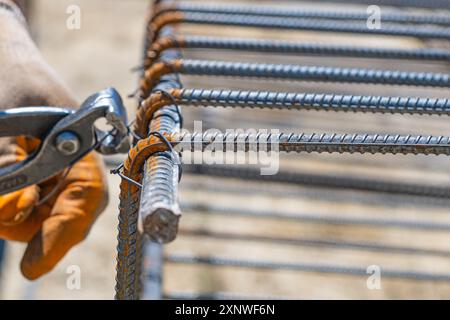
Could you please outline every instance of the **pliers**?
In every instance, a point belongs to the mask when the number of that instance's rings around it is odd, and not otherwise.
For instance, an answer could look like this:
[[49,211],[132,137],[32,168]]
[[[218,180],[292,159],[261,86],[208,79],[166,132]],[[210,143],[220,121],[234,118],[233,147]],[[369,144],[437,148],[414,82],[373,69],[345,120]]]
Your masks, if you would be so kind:
[[[41,142],[39,148],[23,161],[0,169],[0,195],[6,194],[43,181],[61,172],[70,167],[94,149],[100,153],[107,155],[127,152],[130,147],[129,134],[126,111],[121,98],[117,91],[111,87],[89,96],[78,110],[54,107],[28,107],[9,109],[0,112],[0,137],[10,137],[23,135],[38,138]],[[108,124],[113,128],[109,131],[104,131],[97,128],[94,123],[101,118],[105,118]]]

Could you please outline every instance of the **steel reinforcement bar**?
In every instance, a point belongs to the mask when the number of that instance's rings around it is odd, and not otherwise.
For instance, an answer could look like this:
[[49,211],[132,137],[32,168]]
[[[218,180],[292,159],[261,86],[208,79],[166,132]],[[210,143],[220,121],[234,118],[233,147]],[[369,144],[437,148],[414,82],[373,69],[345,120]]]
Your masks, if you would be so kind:
[[309,66],[286,64],[247,63],[219,61],[191,60],[176,59],[176,60],[165,61],[154,64],[151,68],[146,71],[140,85],[142,98],[148,96],[154,88],[160,81],[162,76],[173,73],[202,76],[218,76],[233,77],[256,78],[298,81],[307,81],[351,83],[393,85],[422,86],[450,88],[450,75],[441,73],[408,72],[404,71],[380,70],[356,68],[337,68],[321,66]]
[[[397,254],[425,256],[432,256],[450,258],[450,250],[433,249],[405,246],[393,245],[373,242],[337,240],[331,239],[292,237],[279,237],[264,235],[242,234],[231,232],[209,231],[205,229],[182,229],[178,232],[180,236],[219,240],[243,242],[247,243],[251,242],[304,247],[334,248],[344,250],[378,252]],[[203,211],[208,211],[207,215],[212,211],[208,208],[203,208]],[[225,209],[223,214],[226,215]],[[243,211],[242,216],[245,216]]]
[[[373,0],[315,0],[315,2],[320,3],[336,3],[345,4],[368,5],[372,5],[374,4],[382,6],[398,7],[402,8],[403,7],[422,8],[429,9],[446,9],[450,10],[450,4],[448,0],[376,0],[376,4]],[[157,5],[165,5],[172,4],[179,1],[173,0],[154,0],[155,7]],[[284,1],[297,3],[306,2],[310,2],[310,0],[284,0]],[[261,0],[261,2],[273,2],[273,0]],[[191,2],[188,0],[183,0],[183,2]]]
[[[447,0],[376,0],[376,4],[373,0],[316,0],[316,2],[323,3],[334,3],[349,4],[372,5],[374,4],[382,6],[403,7],[410,7],[432,9],[450,9],[450,2]],[[301,2],[306,0],[287,0],[290,2]]]
[[289,55],[339,56],[343,57],[366,58],[389,59],[402,59],[428,61],[450,61],[450,50],[428,48],[420,49],[399,49],[367,47],[360,47],[340,45],[332,45],[308,43],[299,43],[288,41],[266,40],[258,39],[219,38],[203,36],[175,36],[160,37],[148,48],[144,64],[145,71],[161,58],[161,53],[166,50],[183,48],[190,49],[214,49],[227,50],[246,51],[262,53],[273,53]]
[[[116,287],[116,299],[123,300],[132,300],[139,299],[141,291],[140,281],[141,277],[141,245],[146,246],[144,251],[158,251],[158,244],[153,242],[149,243],[143,238],[138,229],[139,216],[145,225],[156,228],[156,233],[149,233],[153,240],[162,241],[158,227],[162,226],[164,232],[166,224],[165,215],[167,211],[177,216],[180,214],[176,194],[179,172],[179,168],[173,153],[163,150],[152,155],[143,167],[143,173],[140,177],[142,184],[142,189],[130,185],[129,181],[122,179],[120,202],[118,245]],[[168,105],[155,113],[155,118],[147,129],[151,132],[161,132],[172,133],[180,130],[182,121],[178,106]],[[177,76],[168,74],[162,77],[160,82],[154,90],[168,90],[181,87]],[[178,57],[178,53],[168,49],[163,56],[168,59],[174,59]],[[144,54],[152,43],[145,42]],[[164,35],[170,36],[172,31],[166,28]],[[172,193],[166,192],[169,187]],[[166,231],[165,236],[169,236]],[[147,290],[144,294],[148,294]]]
[[135,128],[135,133],[141,137],[147,137],[149,124],[159,110],[171,104],[197,106],[256,108],[288,110],[307,110],[330,111],[385,113],[444,115],[450,115],[450,100],[446,99],[402,97],[363,96],[310,93],[295,93],[260,91],[224,90],[194,89],[169,89],[163,92],[159,91],[154,93],[142,102],[137,114]]
[[221,133],[190,133],[185,132],[167,135],[166,139],[171,142],[175,149],[181,152],[186,151],[194,152],[207,150],[212,152],[216,150],[238,152],[236,151],[289,152],[343,153],[398,154],[417,154],[450,155],[450,138],[445,136],[405,135],[381,134],[315,134],[308,134],[280,133],[276,134],[266,133],[245,133],[241,134]]
[[383,23],[381,28],[368,28],[365,22],[349,22],[325,20],[288,18],[223,14],[219,14],[183,12],[168,12],[158,16],[155,20],[148,25],[148,35],[152,42],[156,40],[160,35],[162,29],[167,26],[175,24],[187,24],[208,25],[227,26],[246,27],[287,30],[312,31],[338,33],[346,33],[370,35],[377,35],[407,37],[414,37],[424,39],[433,39],[450,40],[450,30],[446,27],[428,27],[418,28],[414,25],[394,24]]
[[201,164],[203,165],[188,165],[184,166],[184,172],[199,175],[227,178],[243,179],[247,181],[258,181],[268,183],[278,183],[337,189],[342,190],[353,190],[375,192],[380,192],[395,195],[405,195],[423,197],[446,199],[450,199],[450,188],[446,186],[428,185],[363,178],[353,177],[347,177],[299,172],[284,171],[280,171],[275,175],[261,175],[259,168],[251,168],[245,167],[217,165],[213,166]]
[[[247,269],[276,270],[283,270],[305,272],[323,273],[330,274],[341,274],[355,276],[367,276],[367,267],[352,267],[323,264],[299,263],[279,263],[271,261],[253,260],[236,259],[213,256],[201,256],[185,254],[172,254],[165,257],[165,261],[174,264],[200,264],[209,266],[242,268]],[[430,273],[405,270],[386,269],[382,268],[382,275],[387,278],[401,279],[417,281],[439,281],[450,282],[450,274],[444,273]]]
[[347,216],[331,214],[326,214],[314,212],[295,212],[293,213],[284,211],[264,210],[257,210],[233,207],[228,207],[212,205],[183,203],[182,207],[184,211],[194,213],[206,213],[211,215],[232,216],[252,218],[283,220],[315,224],[326,224],[338,226],[357,226],[377,228],[389,228],[415,230],[445,232],[450,231],[450,223],[416,220],[392,218],[380,218]]
[[[261,6],[254,6],[238,4],[203,4],[178,2],[170,4],[157,6],[153,16],[152,22],[160,15],[169,12],[199,13],[218,14],[244,15],[249,16],[253,15],[260,16],[303,19],[304,18],[322,19],[337,20],[360,20],[367,21],[370,16],[365,10],[336,11],[324,10],[312,10],[305,8],[299,9],[295,7],[278,7],[259,5]],[[450,15],[423,13],[415,13],[393,12],[388,12],[382,13],[382,22],[391,22],[398,23],[450,25]]]

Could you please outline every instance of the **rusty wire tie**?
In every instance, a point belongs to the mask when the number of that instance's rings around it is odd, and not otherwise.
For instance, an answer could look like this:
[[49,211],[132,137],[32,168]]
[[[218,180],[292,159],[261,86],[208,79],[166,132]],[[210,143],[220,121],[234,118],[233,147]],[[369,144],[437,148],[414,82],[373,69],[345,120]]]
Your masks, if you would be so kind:
[[[155,131],[148,133],[148,137],[153,136],[159,138],[161,142],[162,142],[167,146],[169,151],[173,154],[175,161],[179,168],[178,182],[180,182],[182,177],[183,170],[181,162],[181,154],[177,153],[170,142],[162,133]],[[129,182],[141,189],[143,188],[143,185],[140,183],[123,174],[121,171],[124,167],[124,163],[122,163],[115,168],[110,170],[110,173],[116,175]],[[160,152],[156,152],[150,156],[157,154],[163,154]]]
[[[178,117],[179,123],[180,128],[182,128],[184,123],[184,119],[182,114],[181,111],[179,104],[174,96],[169,92],[165,90],[161,89],[155,89],[151,91],[151,94],[160,93],[164,96],[170,100],[171,104],[175,106]],[[140,104],[139,107],[140,109],[142,106],[142,104]],[[167,140],[163,135],[162,137]],[[178,76],[178,73],[175,74]],[[179,80],[178,78],[177,81]]]

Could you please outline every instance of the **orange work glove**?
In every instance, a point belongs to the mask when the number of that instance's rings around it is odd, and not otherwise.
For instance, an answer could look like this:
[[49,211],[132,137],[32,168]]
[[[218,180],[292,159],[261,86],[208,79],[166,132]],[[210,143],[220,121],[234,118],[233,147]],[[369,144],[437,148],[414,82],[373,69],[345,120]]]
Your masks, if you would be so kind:
[[[62,173],[42,183],[0,197],[0,238],[28,243],[21,265],[22,274],[29,279],[35,279],[48,272],[64,257],[68,250],[86,237],[93,223],[106,206],[107,196],[101,161],[96,154],[90,154],[74,165],[66,177]],[[13,2],[6,0],[0,0],[0,4],[5,3],[12,6],[16,12],[0,7],[0,109],[38,105],[73,107],[78,105],[68,90],[45,62],[28,34],[24,21],[20,16],[20,12]],[[0,138],[0,167],[24,160],[38,145],[39,141],[25,137]],[[50,198],[43,203],[39,203],[48,196]]]

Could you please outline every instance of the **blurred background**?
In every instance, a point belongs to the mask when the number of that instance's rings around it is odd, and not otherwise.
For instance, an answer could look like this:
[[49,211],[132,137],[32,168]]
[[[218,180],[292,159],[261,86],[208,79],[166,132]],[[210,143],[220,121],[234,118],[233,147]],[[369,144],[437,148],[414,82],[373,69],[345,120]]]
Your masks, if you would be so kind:
[[[108,86],[115,86],[124,98],[136,89],[138,76],[129,70],[140,63],[148,0],[31,0],[30,22],[33,35],[47,60],[61,75],[81,100],[93,92]],[[194,210],[184,215],[181,225],[191,230],[206,230],[236,234],[299,236],[314,239],[332,239],[336,241],[376,242],[394,246],[408,246],[440,253],[425,255],[354,250],[316,246],[294,246],[243,241],[209,240],[184,234],[166,248],[166,252],[186,252],[194,254],[209,254],[290,262],[303,262],[365,268],[373,264],[388,269],[401,269],[441,274],[450,273],[450,235],[448,230],[433,231],[418,229],[341,225],[309,222],[295,223],[273,220],[255,222],[251,219],[220,216],[205,216]],[[256,183],[225,179],[199,177],[186,174],[181,183],[180,202],[196,203],[206,210],[214,210],[214,206],[233,205],[253,210],[319,213],[343,217],[395,219],[449,224],[449,201],[346,190],[330,190],[305,186],[266,186]],[[367,299],[450,298],[450,282],[383,279],[381,290],[369,290],[366,285],[367,277],[308,272],[253,270],[175,264],[164,267],[164,291],[215,292],[229,291],[264,296],[278,295],[289,298],[320,299],[326,298]],[[9,242],[6,249],[6,261],[0,282],[0,299],[112,299],[114,295],[117,215],[119,177],[108,175],[110,190],[110,204],[93,228],[87,240],[70,252],[53,272],[35,282],[28,282],[20,274],[18,267],[24,246]],[[402,115],[343,114],[311,112],[259,111],[214,109],[184,108],[186,128],[191,128],[194,120],[204,119],[203,128],[278,128],[286,132],[337,132],[356,133],[363,132],[448,135],[449,124],[446,118]],[[306,154],[283,156],[282,167],[302,172],[379,179],[450,187],[450,166],[446,157]],[[424,88],[305,83],[270,82],[182,76],[184,87],[233,88],[305,92],[330,92],[356,94],[449,97],[448,90]],[[403,48],[444,47],[446,43],[418,41],[414,39],[321,34],[311,32],[273,31],[244,28],[182,26],[180,33],[249,38],[255,37],[376,47],[399,47]],[[379,61],[370,59],[293,57],[199,50],[190,50],[184,54],[189,58],[305,64],[309,65],[346,66],[425,71],[448,73],[450,68],[443,63],[413,63],[402,61]],[[82,22],[80,30],[66,29],[67,7],[75,4],[81,8]],[[73,265],[79,266],[82,274],[81,290],[67,289],[68,268]],[[125,99],[131,118],[137,103],[132,99]],[[326,9],[346,10],[346,6],[338,5]],[[109,164],[119,162],[120,158],[107,159]]]

